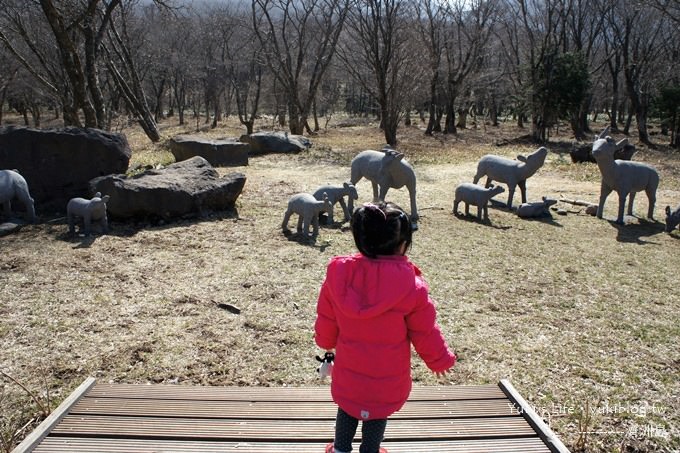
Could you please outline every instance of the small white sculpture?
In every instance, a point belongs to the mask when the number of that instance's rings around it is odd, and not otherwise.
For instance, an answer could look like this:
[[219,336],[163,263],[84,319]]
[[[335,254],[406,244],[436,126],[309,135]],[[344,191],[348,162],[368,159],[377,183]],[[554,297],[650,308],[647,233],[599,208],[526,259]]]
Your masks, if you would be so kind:
[[[413,223],[418,220],[416,201],[416,177],[413,168],[404,158],[403,154],[389,148],[385,148],[381,151],[367,150],[356,155],[351,163],[351,177],[350,182],[355,185],[363,177],[371,181],[373,190],[373,202],[384,201],[389,188],[400,188],[406,185],[410,196],[411,212],[410,216]],[[349,207],[350,213],[353,212],[353,203],[350,199]]]
[[[322,186],[313,193],[314,198],[317,200],[323,200],[323,195],[326,194],[333,207],[336,203],[340,203],[344,216],[344,221],[350,220],[351,214],[346,203],[345,204],[344,197],[348,196],[348,203],[353,203],[353,201],[358,199],[358,195],[355,186],[349,183],[343,183],[343,186],[334,186],[326,185]],[[334,221],[333,209],[330,209],[328,216],[328,223],[332,224]]]
[[329,200],[327,195],[323,194],[322,200],[316,200],[313,195],[306,193],[300,193],[293,196],[289,199],[288,206],[283,219],[282,226],[282,231],[288,231],[288,222],[291,215],[295,213],[299,215],[297,226],[297,233],[304,231],[305,236],[309,236],[309,225],[312,224],[314,237],[318,235],[319,225],[319,214],[322,212],[330,212],[333,207]]
[[599,139],[594,142],[592,154],[596,161],[602,176],[600,196],[597,213],[597,218],[602,218],[604,205],[607,197],[612,191],[616,191],[619,197],[618,213],[616,223],[623,224],[623,220],[626,196],[629,196],[628,209],[628,215],[633,215],[633,205],[636,192],[645,191],[649,204],[647,217],[653,220],[653,215],[657,189],[659,184],[659,175],[654,167],[638,162],[615,160],[614,155],[615,151],[624,147],[627,143],[627,139],[623,139],[617,143],[607,134],[610,128],[606,128],[600,135]]
[[522,218],[528,218],[548,216],[550,215],[550,206],[551,206],[557,203],[556,199],[546,197],[542,197],[542,201],[540,202],[523,203],[518,207],[517,211],[517,215]]
[[680,205],[675,211],[671,211],[670,206],[667,206],[665,210],[666,215],[666,219],[665,232],[670,233],[680,224]]
[[15,170],[0,170],[0,202],[4,207],[4,212],[7,217],[11,217],[11,201],[15,198],[22,202],[26,208],[27,216],[30,222],[35,222],[34,200],[30,196],[28,185],[25,179]]
[[516,160],[508,159],[500,156],[492,155],[486,155],[482,157],[478,163],[476,176],[474,176],[473,183],[477,183],[482,176],[487,176],[485,187],[490,187],[491,182],[496,181],[507,184],[509,192],[507,206],[510,210],[512,207],[512,202],[516,186],[519,186],[523,203],[527,203],[526,194],[526,180],[530,177],[543,165],[548,152],[547,148],[541,147],[533,153],[528,156],[518,155]]
[[504,192],[506,190],[501,186],[492,186],[488,188],[482,187],[476,184],[468,183],[463,183],[455,188],[455,197],[453,205],[453,214],[458,215],[458,204],[462,201],[465,205],[465,216],[469,215],[469,205],[473,205],[477,207],[477,218],[482,221],[482,212],[485,220],[488,220],[488,203],[491,198],[496,195]]
[[91,230],[91,225],[93,221],[99,223],[104,233],[108,231],[107,209],[106,204],[110,197],[107,195],[102,197],[100,192],[97,192],[93,198],[89,200],[82,198],[72,198],[67,205],[67,217],[69,228],[69,232],[71,235],[75,234],[75,221],[77,216],[83,219],[83,231],[85,235],[89,235]]

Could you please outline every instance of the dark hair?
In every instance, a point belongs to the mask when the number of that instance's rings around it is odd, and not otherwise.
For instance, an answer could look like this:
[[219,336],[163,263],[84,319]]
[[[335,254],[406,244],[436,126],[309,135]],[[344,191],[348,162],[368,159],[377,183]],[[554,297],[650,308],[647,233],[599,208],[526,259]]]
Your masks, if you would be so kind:
[[411,246],[412,238],[412,227],[410,217],[396,204],[390,202],[366,203],[354,212],[351,221],[351,227],[357,249],[364,255],[371,258],[375,258],[379,255],[392,255],[397,254],[402,243],[406,244],[406,250]]

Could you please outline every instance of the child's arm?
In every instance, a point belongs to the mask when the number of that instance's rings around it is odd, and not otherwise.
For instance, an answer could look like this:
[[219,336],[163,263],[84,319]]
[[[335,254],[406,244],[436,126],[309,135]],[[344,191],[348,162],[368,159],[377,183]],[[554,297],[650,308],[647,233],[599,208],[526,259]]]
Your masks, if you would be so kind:
[[336,345],[338,333],[338,328],[337,323],[331,302],[331,295],[325,281],[321,288],[317,306],[317,316],[315,324],[315,342],[319,347],[328,351],[334,349]]
[[449,369],[455,364],[456,358],[455,354],[449,349],[438,325],[436,322],[436,311],[433,303],[427,294],[423,295],[419,294],[418,301],[414,310],[406,316],[406,321],[410,339],[416,350],[416,351],[426,364],[430,370],[438,374],[442,373]]

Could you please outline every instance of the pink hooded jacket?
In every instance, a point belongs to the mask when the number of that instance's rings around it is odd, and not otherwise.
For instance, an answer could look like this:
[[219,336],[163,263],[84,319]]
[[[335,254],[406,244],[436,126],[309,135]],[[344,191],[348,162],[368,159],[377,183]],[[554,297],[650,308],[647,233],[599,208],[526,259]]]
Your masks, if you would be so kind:
[[381,256],[375,260],[356,253],[355,255],[334,257],[328,265],[326,278],[320,290],[315,327],[315,341],[319,347],[328,350],[335,348],[336,354],[332,374],[331,393],[336,404],[353,417],[365,420],[386,418],[404,405],[411,390],[410,343],[414,345],[416,351],[433,372],[442,372],[454,366],[456,356],[449,350],[436,321],[435,307],[428,294],[428,289],[419,269],[403,255]]

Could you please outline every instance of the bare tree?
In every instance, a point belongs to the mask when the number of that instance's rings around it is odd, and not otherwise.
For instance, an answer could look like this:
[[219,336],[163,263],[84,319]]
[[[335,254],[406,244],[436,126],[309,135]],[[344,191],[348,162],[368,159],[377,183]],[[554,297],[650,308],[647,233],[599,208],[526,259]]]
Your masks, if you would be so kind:
[[627,0],[612,1],[609,13],[609,25],[616,43],[620,47],[623,73],[626,92],[636,119],[639,140],[643,143],[651,145],[648,132],[647,121],[649,106],[651,99],[653,75],[662,49],[658,42],[663,28],[660,22],[661,16],[653,9],[642,7],[632,7]]
[[309,129],[307,122],[319,85],[331,62],[349,7],[348,0],[252,0],[252,18],[254,30],[264,51],[265,60],[287,96],[290,131],[295,134],[302,134],[305,128]]
[[444,44],[444,50],[446,69],[446,103],[445,107],[446,119],[444,131],[448,133],[457,133],[455,120],[456,102],[468,77],[472,71],[478,68],[481,56],[490,38],[496,19],[496,13],[497,3],[493,0],[471,0],[467,2],[459,2],[449,5],[447,9],[447,25]]
[[410,26],[413,13],[406,1],[398,0],[361,0],[351,12],[342,44],[339,48],[339,56],[346,69],[356,81],[366,89],[379,105],[381,125],[388,145],[396,146],[398,125],[410,100],[410,94],[422,78],[422,68],[413,64],[416,50],[411,44],[414,40],[413,32]]

